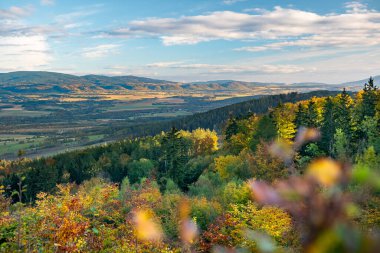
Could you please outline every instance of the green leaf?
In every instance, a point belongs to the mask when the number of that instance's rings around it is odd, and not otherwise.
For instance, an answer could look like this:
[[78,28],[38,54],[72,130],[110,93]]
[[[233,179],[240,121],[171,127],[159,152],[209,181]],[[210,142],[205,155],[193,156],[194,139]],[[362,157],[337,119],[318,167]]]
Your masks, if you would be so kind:
[[99,234],[99,230],[97,228],[93,227],[92,230],[94,234]]
[[251,230],[246,230],[245,233],[246,238],[255,242],[260,252],[266,253],[270,253],[275,252],[277,248],[276,245],[276,244],[272,238],[268,235],[264,233]]

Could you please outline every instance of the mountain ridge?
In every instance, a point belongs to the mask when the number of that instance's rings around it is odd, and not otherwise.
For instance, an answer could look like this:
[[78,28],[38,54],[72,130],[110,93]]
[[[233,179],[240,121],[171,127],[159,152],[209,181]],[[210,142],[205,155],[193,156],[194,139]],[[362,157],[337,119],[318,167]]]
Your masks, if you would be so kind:
[[[115,76],[98,75],[92,74],[80,76],[69,74],[55,72],[41,71],[15,71],[17,72],[0,73],[0,89],[4,92],[27,93],[42,93],[46,92],[57,93],[72,93],[95,92],[126,91],[134,90],[139,91],[204,91],[208,92],[213,91],[251,91],[252,89],[279,88],[297,89],[302,88],[306,90],[312,88],[335,90],[345,87],[353,90],[361,88],[368,79],[365,79],[338,84],[329,84],[317,82],[305,82],[288,84],[279,82],[252,82],[232,80],[213,80],[201,82],[176,82],[131,75]],[[375,80],[380,80],[380,75],[374,77]]]

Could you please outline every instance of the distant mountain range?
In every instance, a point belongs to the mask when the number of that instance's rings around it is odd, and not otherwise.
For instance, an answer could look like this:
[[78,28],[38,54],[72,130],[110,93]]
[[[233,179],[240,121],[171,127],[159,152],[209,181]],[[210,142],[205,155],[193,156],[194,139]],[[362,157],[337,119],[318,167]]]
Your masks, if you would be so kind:
[[[247,82],[231,80],[222,80],[202,82],[181,83],[134,76],[114,76],[92,75],[78,76],[60,73],[37,71],[17,71],[19,72],[0,73],[0,92],[11,93],[103,93],[107,93],[127,91],[188,91],[221,92],[225,91],[229,92],[247,92],[247,91],[268,89],[273,93],[280,88],[282,92],[289,90],[307,91],[320,89],[333,90],[340,90],[344,87],[350,90],[356,90],[361,89],[367,80],[362,80],[340,84],[334,84],[316,83],[312,82],[288,84],[282,83]],[[376,76],[374,80],[380,80],[380,76]]]

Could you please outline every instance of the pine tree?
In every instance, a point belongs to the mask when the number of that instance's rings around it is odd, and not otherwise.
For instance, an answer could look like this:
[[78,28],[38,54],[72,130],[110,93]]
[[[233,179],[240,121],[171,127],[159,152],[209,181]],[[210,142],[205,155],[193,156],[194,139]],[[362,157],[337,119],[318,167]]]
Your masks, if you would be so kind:
[[233,116],[232,118],[229,118],[225,131],[225,138],[227,141],[230,140],[233,135],[237,134],[238,130],[238,125],[236,120]]
[[380,94],[378,89],[375,85],[372,76],[364,86],[362,91],[358,93],[357,98],[357,104],[354,109],[353,120],[354,126],[354,130],[353,142],[356,143],[357,151],[364,151],[368,145],[373,145],[378,146],[374,144],[371,132],[373,131],[368,131],[369,122],[373,122],[370,125],[374,126],[374,132],[378,132],[380,129],[380,121],[378,109],[379,109],[378,105],[380,101]]
[[273,120],[269,115],[263,115],[260,119],[257,126],[257,130],[255,131],[249,144],[251,150],[255,151],[258,144],[262,141],[267,142],[273,140],[277,135],[277,130]]
[[334,115],[336,126],[336,128],[338,128],[342,130],[344,134],[348,137],[352,136],[351,125],[351,118],[352,100],[345,89],[343,89],[343,92],[336,97],[337,101],[336,102],[335,112]]
[[160,168],[160,172],[164,175],[168,174],[169,172],[173,170],[174,165],[174,161],[176,150],[175,141],[178,130],[174,127],[172,127],[171,131],[166,133],[162,140],[162,148],[163,154],[161,160]]
[[185,187],[183,178],[184,178],[185,173],[184,169],[186,164],[190,158],[189,156],[192,145],[191,139],[183,137],[180,131],[173,127],[170,132],[166,133],[162,141],[162,145],[163,153],[160,164],[160,172],[162,177],[167,177],[171,179],[178,185],[182,188]]
[[296,113],[296,117],[295,122],[297,128],[308,125],[307,124],[307,108],[301,101],[298,105]]
[[379,98],[378,95],[378,91],[377,93],[378,88],[379,87],[375,86],[374,81],[372,77],[371,76],[368,82],[369,83],[365,83],[363,91],[362,99],[361,116],[361,120],[365,118],[366,116],[370,117],[374,117],[376,113],[376,106]]
[[348,137],[346,135],[342,130],[342,129],[337,128],[335,133],[334,136],[334,154],[336,158],[343,161],[348,160],[350,156],[349,141]]
[[319,117],[318,108],[316,103],[312,98],[310,101],[309,99],[307,111],[306,124],[305,126],[311,128],[317,128],[319,125]]
[[323,113],[321,127],[321,148],[326,152],[331,155],[333,151],[334,135],[336,130],[336,126],[334,118],[334,115],[335,107],[333,99],[331,97],[327,97],[323,109]]

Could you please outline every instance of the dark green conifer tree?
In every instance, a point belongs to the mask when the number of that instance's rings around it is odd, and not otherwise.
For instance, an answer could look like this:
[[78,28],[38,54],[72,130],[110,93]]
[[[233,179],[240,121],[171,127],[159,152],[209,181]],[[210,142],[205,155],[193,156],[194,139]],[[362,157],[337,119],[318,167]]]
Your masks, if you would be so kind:
[[342,130],[345,135],[349,138],[352,136],[351,125],[351,113],[352,105],[351,98],[348,94],[345,88],[342,92],[341,94],[337,96],[337,102],[335,108],[334,119],[335,117],[336,128],[338,128]]
[[311,128],[315,128],[319,127],[319,115],[317,105],[313,99],[311,99],[310,101],[309,99],[307,110],[306,125],[304,126]]
[[321,127],[321,138],[320,145],[323,150],[328,154],[332,154],[333,151],[334,135],[336,131],[336,126],[334,118],[334,113],[335,107],[333,99],[331,97],[327,97],[327,98],[323,107],[323,113]]
[[250,145],[251,150],[255,151],[258,144],[262,141],[268,142],[269,141],[273,140],[277,135],[277,129],[275,124],[272,118],[268,115],[263,115],[259,121],[258,123],[257,130],[254,132]]
[[374,85],[374,80],[371,76],[369,80],[367,83],[365,83],[363,91],[363,96],[361,112],[361,119],[364,119],[366,115],[367,116],[370,117],[374,117],[376,112],[376,106],[379,98],[378,95],[377,91],[378,87]]
[[298,106],[296,113],[296,120],[295,118],[296,127],[299,128],[303,126],[305,127],[307,124],[307,108],[303,103],[299,103]]
[[238,125],[236,119],[234,117],[230,117],[227,123],[227,125],[225,131],[225,138],[227,141],[230,140],[233,135],[237,134],[238,130]]

